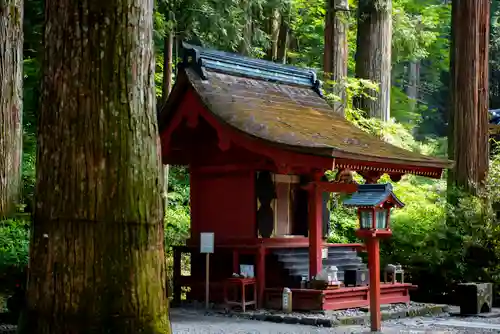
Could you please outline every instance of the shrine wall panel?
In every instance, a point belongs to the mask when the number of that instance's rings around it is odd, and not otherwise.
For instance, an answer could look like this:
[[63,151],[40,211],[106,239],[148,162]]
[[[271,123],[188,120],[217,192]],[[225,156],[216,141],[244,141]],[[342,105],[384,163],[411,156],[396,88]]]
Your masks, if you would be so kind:
[[218,175],[214,174],[205,174],[191,171],[191,238],[198,241],[200,232],[214,232],[216,244],[220,241],[237,238],[252,238],[256,237],[255,215],[256,209],[256,202],[254,184],[254,171],[240,171]]

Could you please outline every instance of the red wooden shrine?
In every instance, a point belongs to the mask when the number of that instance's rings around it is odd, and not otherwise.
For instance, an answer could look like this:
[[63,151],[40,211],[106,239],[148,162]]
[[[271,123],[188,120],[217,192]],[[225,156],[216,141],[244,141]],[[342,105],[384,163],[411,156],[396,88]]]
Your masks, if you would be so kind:
[[[213,232],[215,236],[215,251],[210,257],[210,297],[213,302],[224,302],[224,281],[239,271],[242,264],[253,266],[257,285],[257,300],[259,307],[280,307],[282,287],[292,288],[293,308],[298,309],[338,309],[368,305],[368,286],[323,290],[304,289],[301,280],[316,276],[327,264],[339,267],[339,280],[343,277],[343,270],[365,267],[356,252],[364,247],[360,244],[329,244],[324,241],[329,229],[328,195],[332,192],[355,192],[357,188],[345,171],[356,171],[370,184],[387,172],[395,182],[408,173],[439,178],[449,162],[417,154],[391,145],[354,127],[341,116],[334,113],[321,94],[320,84],[313,71],[196,47],[185,44],[183,61],[179,67],[176,83],[168,100],[159,115],[163,163],[189,166],[190,178],[191,234],[186,246],[174,248],[174,300],[179,301],[181,286],[190,287],[187,298],[193,300],[204,300],[205,256],[199,253],[200,232]],[[381,284],[382,303],[408,302],[411,284]],[[181,253],[191,253],[191,276],[180,276]],[[326,170],[339,170],[337,181],[328,181],[324,175]],[[323,251],[326,247],[327,257],[323,260]]]

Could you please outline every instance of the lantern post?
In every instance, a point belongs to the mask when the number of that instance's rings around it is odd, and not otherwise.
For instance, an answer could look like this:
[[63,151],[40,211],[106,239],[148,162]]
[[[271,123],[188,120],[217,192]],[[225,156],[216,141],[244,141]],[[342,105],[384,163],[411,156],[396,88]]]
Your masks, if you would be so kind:
[[344,205],[358,208],[359,229],[355,232],[357,236],[365,241],[368,255],[369,281],[370,318],[372,331],[381,331],[381,318],[380,307],[381,303],[380,290],[380,244],[379,240],[383,238],[389,238],[392,234],[390,227],[390,210],[394,207],[402,207],[405,205],[392,193],[392,184],[366,184],[358,186],[358,191],[344,201]]

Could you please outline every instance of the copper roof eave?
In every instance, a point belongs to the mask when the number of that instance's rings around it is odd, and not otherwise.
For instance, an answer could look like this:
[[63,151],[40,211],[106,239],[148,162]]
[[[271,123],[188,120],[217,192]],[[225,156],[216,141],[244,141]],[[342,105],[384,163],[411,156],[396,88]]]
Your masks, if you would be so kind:
[[[382,158],[374,156],[355,154],[325,147],[311,147],[291,145],[274,141],[270,141],[233,126],[211,109],[204,99],[198,96],[200,102],[205,108],[217,121],[244,136],[263,143],[263,144],[281,149],[309,155],[317,156],[334,159],[354,160],[356,163],[348,163],[352,167],[365,165],[371,163],[389,165],[384,168],[380,167],[373,170],[382,171],[382,172],[411,173],[422,175],[433,175],[441,174],[443,170],[447,168],[448,163],[444,161],[431,161],[419,160],[408,160],[388,158]],[[421,173],[415,172],[420,168],[425,168],[436,169],[435,173],[429,173],[425,172]],[[197,90],[193,88],[195,92]]]
[[[318,156],[328,158],[355,161],[360,165],[371,162],[379,164],[395,165],[408,167],[405,169],[418,169],[419,167],[443,170],[452,167],[454,162],[454,161],[434,159],[432,157],[422,156],[429,159],[428,161],[424,160],[397,159],[358,154],[347,152],[328,147],[311,147],[292,145],[287,144],[276,141],[270,141],[264,138],[259,137],[253,134],[233,126],[217,114],[212,111],[202,98],[198,98],[200,102],[211,115],[221,123],[244,136],[261,142],[265,145],[275,147],[281,149],[309,155]],[[394,166],[388,166],[387,169],[394,169]],[[384,141],[380,144],[386,144]]]
[[369,155],[358,154],[347,152],[333,148],[317,148],[318,151],[324,151],[319,154],[326,156],[344,160],[355,160],[361,162],[372,162],[386,164],[390,164],[403,165],[411,167],[421,167],[432,168],[445,169],[450,168],[454,163],[450,161],[433,161],[419,160],[399,159],[380,157]]
[[[449,168],[453,162],[444,160],[442,161],[437,160],[432,161],[418,160],[408,160],[388,158],[383,158],[367,155],[355,154],[325,147],[309,147],[290,145],[261,138],[245,131],[234,127],[223,119],[216,113],[213,112],[201,97],[199,101],[205,108],[217,121],[243,136],[260,142],[265,145],[275,147],[279,149],[296,152],[301,154],[318,156],[338,160],[356,161],[348,164],[353,167],[366,165],[372,163],[382,164],[388,166],[375,168],[373,170],[385,172],[406,173],[412,172],[420,175],[431,175],[431,173],[425,172],[419,173],[415,173],[420,168],[433,169],[437,170],[432,174],[441,174],[444,169]],[[343,166],[342,161],[339,161]]]
[[[328,148],[311,148],[296,146],[273,142],[252,135],[235,129],[245,135],[262,142],[266,145],[273,146],[278,148],[308,155],[320,156],[327,158],[335,159],[335,165],[344,167],[344,165],[350,166],[352,170],[363,169],[358,167],[370,165],[370,163],[375,163],[386,166],[369,168],[368,170],[384,172],[402,173],[403,174],[411,173],[419,175],[428,175],[426,176],[441,174],[444,169],[450,168],[453,162],[449,161],[440,161],[432,162],[411,160],[399,160],[388,158],[382,158],[365,155],[350,154]],[[427,171],[417,172],[421,169],[434,169],[433,174]],[[223,120],[219,120],[229,126]]]

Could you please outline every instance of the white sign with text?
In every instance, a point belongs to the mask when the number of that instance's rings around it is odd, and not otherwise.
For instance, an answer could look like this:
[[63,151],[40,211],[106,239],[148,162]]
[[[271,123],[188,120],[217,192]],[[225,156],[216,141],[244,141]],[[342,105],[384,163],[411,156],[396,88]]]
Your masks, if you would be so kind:
[[200,253],[214,253],[214,233],[212,232],[204,232],[200,233]]

